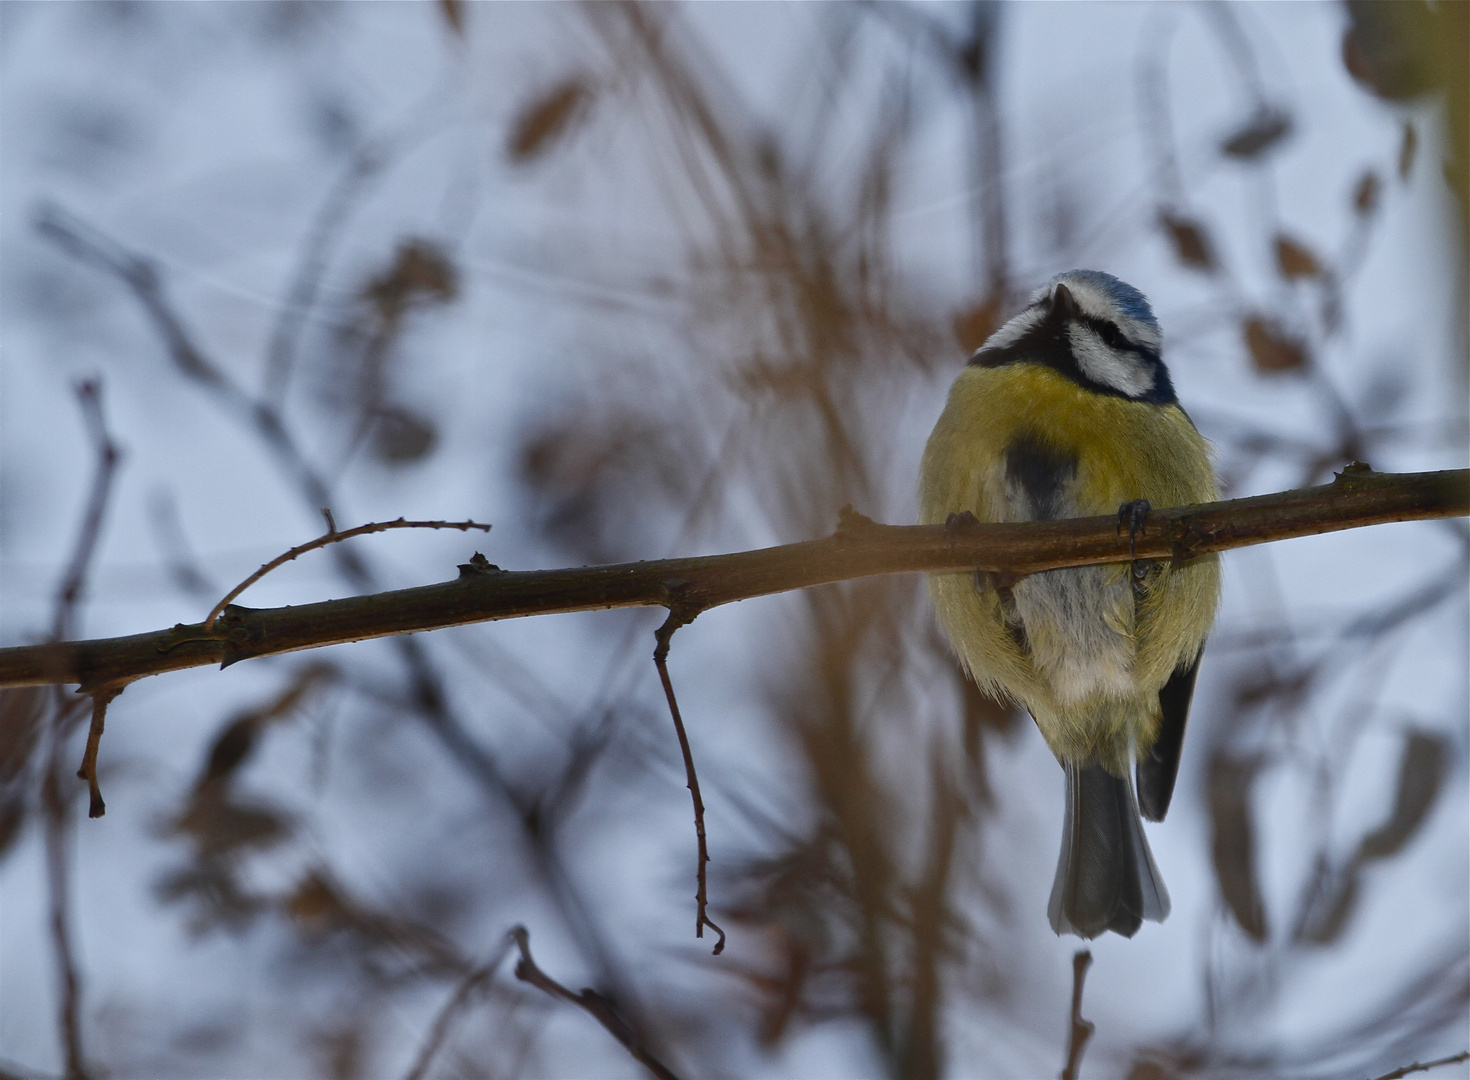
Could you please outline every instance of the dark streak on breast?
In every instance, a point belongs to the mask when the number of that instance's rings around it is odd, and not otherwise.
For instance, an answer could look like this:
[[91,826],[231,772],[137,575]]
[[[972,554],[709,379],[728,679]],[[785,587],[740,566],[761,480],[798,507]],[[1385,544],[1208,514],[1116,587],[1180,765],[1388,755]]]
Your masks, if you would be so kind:
[[1004,453],[1008,494],[1023,493],[1029,505],[1030,520],[1053,520],[1062,516],[1063,488],[1076,476],[1077,460],[1075,455],[1049,445],[1034,434],[1024,432],[1011,442]]

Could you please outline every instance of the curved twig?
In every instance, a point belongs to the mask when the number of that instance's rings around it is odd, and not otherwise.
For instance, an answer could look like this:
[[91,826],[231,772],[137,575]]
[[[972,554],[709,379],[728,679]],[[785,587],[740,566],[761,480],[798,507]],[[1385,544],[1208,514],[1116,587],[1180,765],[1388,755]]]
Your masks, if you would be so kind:
[[673,631],[693,620],[694,615],[677,604],[670,606],[668,618],[656,633],[656,646],[654,658],[679,741],[686,773],[686,782],[692,798],[697,845],[696,937],[702,938],[706,925],[719,936],[712,953],[719,956],[723,951],[726,941],[725,931],[707,916],[707,864],[709,860],[703,803],[691,748],[667,668],[667,658]]
[[408,521],[401,517],[393,521],[370,523],[343,531],[338,531],[328,509],[322,511],[329,530],[320,537],[291,549],[262,566],[224,596],[211,610],[201,626],[205,632],[212,630],[218,617],[238,596],[273,570],[305,553],[345,540],[364,535],[402,528],[452,529],[463,531],[477,529],[489,533],[491,525],[477,523],[471,520],[460,522],[434,521]]

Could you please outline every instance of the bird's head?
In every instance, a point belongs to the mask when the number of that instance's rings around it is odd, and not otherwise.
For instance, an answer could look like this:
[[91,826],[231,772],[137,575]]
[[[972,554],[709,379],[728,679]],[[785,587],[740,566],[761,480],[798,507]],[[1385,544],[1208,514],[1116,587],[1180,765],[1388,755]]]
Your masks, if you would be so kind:
[[1033,294],[1027,307],[998,329],[973,356],[969,363],[990,368],[1018,362],[1043,363],[1090,390],[1159,405],[1177,402],[1169,375],[1160,357],[1162,334],[1147,300],[1136,288],[1104,272],[1089,270],[1073,270],[1058,275]]

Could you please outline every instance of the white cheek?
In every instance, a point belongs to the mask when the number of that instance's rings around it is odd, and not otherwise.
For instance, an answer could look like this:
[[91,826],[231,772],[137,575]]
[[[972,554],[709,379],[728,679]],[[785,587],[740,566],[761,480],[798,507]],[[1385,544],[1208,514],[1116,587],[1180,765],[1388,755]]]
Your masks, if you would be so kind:
[[1092,330],[1073,324],[1068,331],[1073,354],[1083,374],[1095,382],[1115,389],[1130,397],[1141,397],[1153,389],[1153,375],[1147,368],[1130,354],[1108,348]]

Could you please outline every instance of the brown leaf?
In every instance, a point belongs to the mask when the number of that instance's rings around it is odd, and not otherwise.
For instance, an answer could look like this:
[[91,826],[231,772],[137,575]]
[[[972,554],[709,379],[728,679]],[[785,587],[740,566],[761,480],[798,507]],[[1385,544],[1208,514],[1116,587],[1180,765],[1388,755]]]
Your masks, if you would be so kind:
[[507,147],[511,160],[522,163],[529,162],[549,150],[554,143],[569,132],[574,124],[583,114],[592,97],[591,86],[580,74],[561,81],[540,97],[533,99],[522,109],[513,126]]
[[1315,255],[1302,244],[1282,234],[1278,234],[1274,242],[1275,256],[1279,273],[1286,279],[1291,280],[1307,277],[1319,277],[1322,272],[1321,264]]
[[1377,174],[1370,169],[1364,172],[1354,189],[1353,204],[1356,213],[1362,216],[1372,215],[1378,209],[1381,190],[1381,182]]
[[1244,125],[1222,140],[1220,149],[1224,155],[1241,160],[1253,160],[1280,143],[1293,130],[1290,115],[1278,107],[1262,106]]
[[1420,731],[1412,731],[1407,738],[1401,760],[1394,806],[1386,822],[1361,840],[1358,856],[1361,861],[1381,859],[1396,854],[1404,847],[1423,824],[1439,795],[1446,772],[1449,750],[1443,737]]
[[1253,316],[1246,320],[1243,327],[1247,346],[1258,371],[1269,374],[1298,370],[1306,366],[1308,358],[1304,344],[1288,335],[1278,326],[1259,316]]
[[1159,224],[1168,235],[1173,245],[1176,257],[1183,266],[1210,272],[1216,269],[1217,264],[1212,245],[1205,227],[1195,219],[1187,218],[1167,210],[1160,210],[1158,217]]
[[1243,930],[1256,942],[1265,942],[1267,935],[1266,915],[1254,864],[1254,827],[1250,802],[1251,789],[1260,765],[1260,759],[1233,759],[1217,754],[1210,764],[1208,786],[1212,831],[1212,853],[1215,872],[1222,897]]
[[370,279],[361,291],[361,296],[372,304],[383,324],[394,325],[410,307],[420,304],[447,303],[456,298],[458,289],[458,272],[454,264],[440,246],[426,238],[409,237],[400,241],[391,266],[384,272]]

